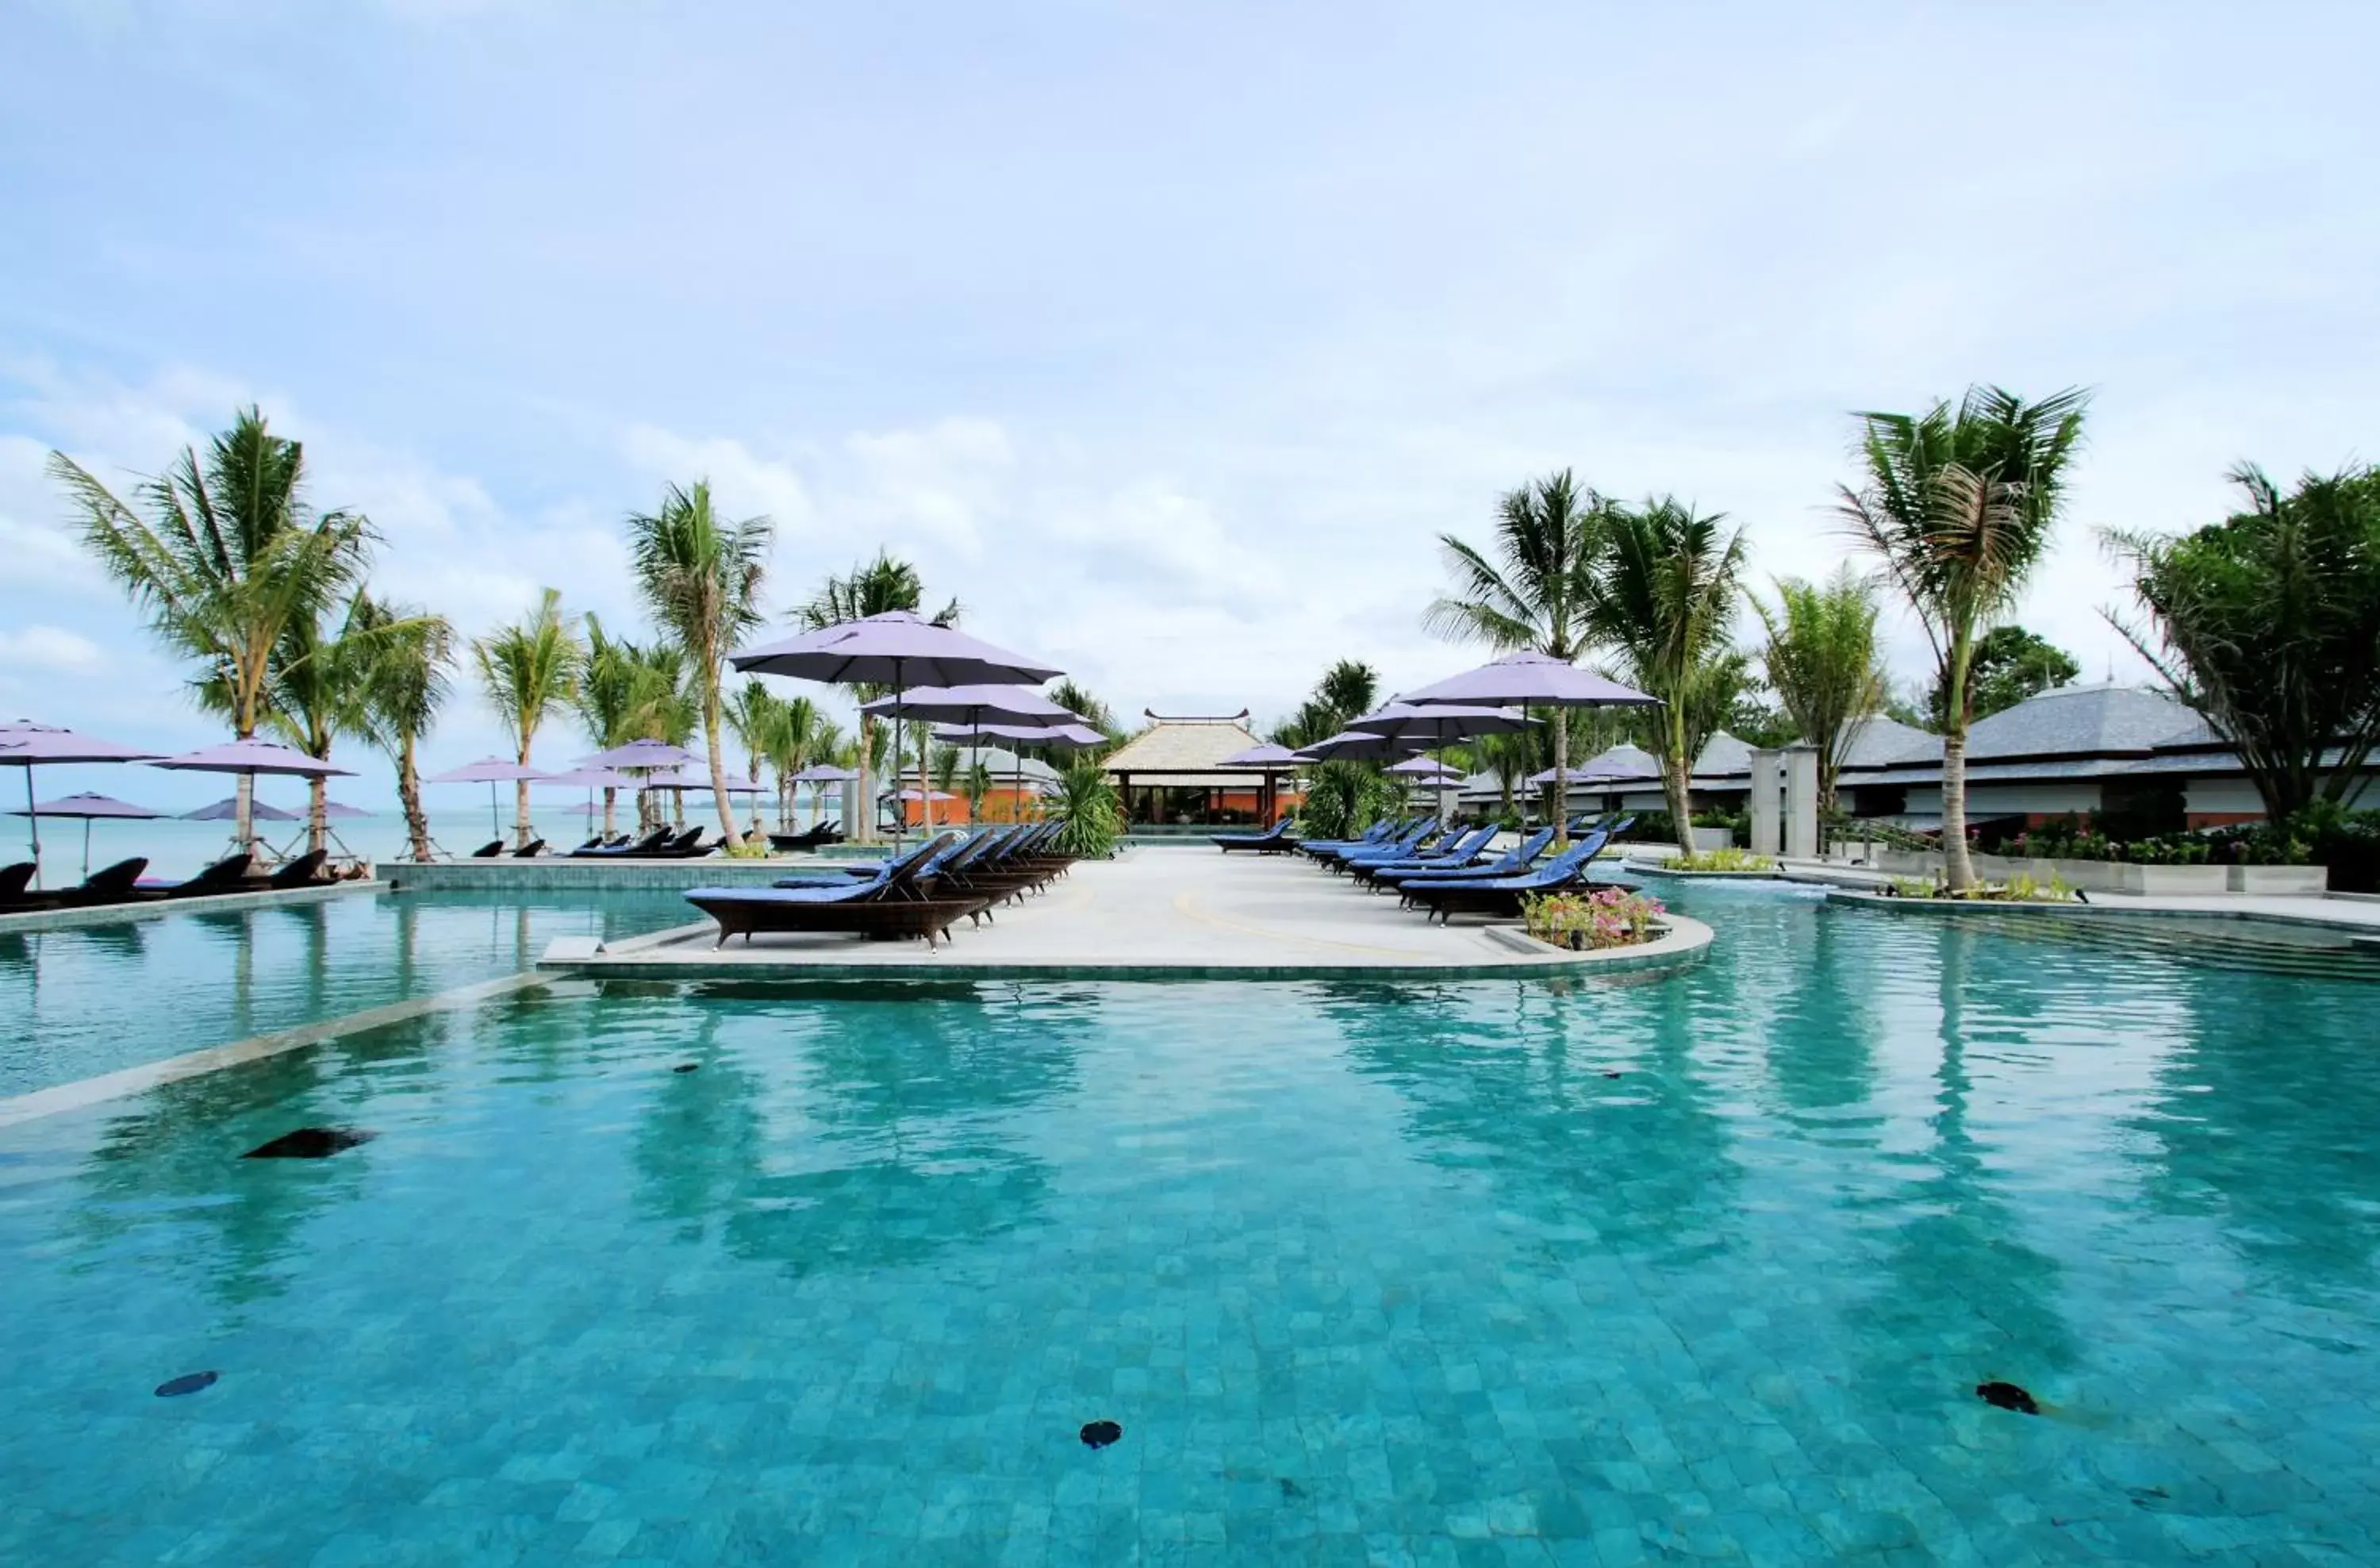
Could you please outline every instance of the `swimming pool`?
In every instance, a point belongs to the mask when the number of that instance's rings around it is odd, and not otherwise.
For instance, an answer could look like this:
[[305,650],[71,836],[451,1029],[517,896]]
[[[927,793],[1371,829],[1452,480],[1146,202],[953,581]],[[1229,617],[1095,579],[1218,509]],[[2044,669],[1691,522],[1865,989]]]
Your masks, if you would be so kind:
[[359,894],[318,903],[177,914],[163,919],[0,936],[1,1098],[515,973],[533,962],[552,938],[567,935],[626,936],[686,922],[688,908],[674,893]]
[[[628,1562],[2372,1562],[2380,1119],[2368,986],[2193,966],[1730,889],[1679,897],[1721,934],[1696,969],[1638,983],[1026,985],[703,991],[577,985],[406,1024],[0,1133],[2,1560],[351,1563]],[[293,1126],[341,1124],[379,1136],[320,1162],[236,1158]],[[1989,1379],[2030,1389],[2042,1415],[1991,1408],[1973,1391]],[[152,1389],[200,1369],[221,1380],[184,1398]],[[1105,1418],[1123,1436],[1093,1451],[1077,1432]]]

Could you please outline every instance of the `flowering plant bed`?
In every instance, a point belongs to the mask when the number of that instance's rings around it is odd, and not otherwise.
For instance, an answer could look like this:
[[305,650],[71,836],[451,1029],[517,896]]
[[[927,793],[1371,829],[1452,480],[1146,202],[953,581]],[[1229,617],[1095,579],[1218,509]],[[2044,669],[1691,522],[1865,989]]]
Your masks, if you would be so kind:
[[1667,909],[1658,900],[1616,887],[1584,892],[1549,893],[1523,901],[1524,923],[1528,934],[1557,947],[1584,951],[1638,945],[1651,940],[1664,930],[1658,921]]

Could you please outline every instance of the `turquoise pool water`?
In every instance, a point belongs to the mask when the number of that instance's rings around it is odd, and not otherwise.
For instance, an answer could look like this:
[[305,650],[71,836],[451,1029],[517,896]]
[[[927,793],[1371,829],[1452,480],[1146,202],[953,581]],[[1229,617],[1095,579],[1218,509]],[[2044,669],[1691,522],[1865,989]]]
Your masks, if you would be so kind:
[[560,935],[625,936],[687,921],[687,908],[674,893],[358,894],[317,904],[176,915],[162,919],[35,933],[0,933],[0,1098],[510,974],[532,963],[550,940]]
[[[1709,960],[1677,978],[1628,984],[962,986],[922,991],[587,989],[441,1015],[0,1133],[0,1561],[351,1564],[630,1562],[2371,1562],[2374,1545],[2380,1092],[2368,985],[2204,967],[1729,889],[1680,897],[1720,930]],[[366,1126],[377,1139],[320,1162],[235,1158],[306,1124]],[[2046,1407],[2030,1417],[1977,1400],[1985,1379],[2023,1384]],[[151,1390],[202,1368],[221,1380],[178,1399]],[[1124,1436],[1095,1452],[1076,1433],[1100,1418]]]

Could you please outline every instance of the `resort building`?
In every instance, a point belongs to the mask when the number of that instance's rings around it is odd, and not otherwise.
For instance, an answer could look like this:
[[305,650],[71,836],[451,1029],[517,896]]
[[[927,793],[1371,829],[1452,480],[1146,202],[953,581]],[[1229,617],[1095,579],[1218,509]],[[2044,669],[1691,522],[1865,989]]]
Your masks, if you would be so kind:
[[[1228,716],[1163,716],[1148,711],[1149,726],[1109,756],[1102,765],[1115,785],[1127,822],[1133,826],[1178,824],[1205,826],[1251,823],[1266,813],[1265,777],[1260,772],[1220,766],[1224,760],[1259,745],[1245,711]],[[1271,814],[1293,809],[1300,798],[1285,775],[1279,782]]]
[[[1969,731],[1967,814],[1971,823],[2033,827],[2069,815],[2098,814],[2145,833],[2262,820],[2262,800],[2235,754],[2191,711],[2157,690],[2112,683],[2052,688],[1975,723]],[[1840,803],[1849,815],[1929,832],[1940,823],[1942,738],[1878,714],[1859,722],[1837,780]],[[1624,743],[1574,766],[1567,795],[1571,810],[1666,810],[1657,759]],[[1697,758],[1689,782],[1697,808],[1740,811],[1748,800],[1753,747],[1722,730],[1711,735]],[[1494,808],[1501,791],[1493,774],[1467,779],[1460,797],[1466,809]],[[2380,805],[2380,768],[2368,768],[2350,805]]]

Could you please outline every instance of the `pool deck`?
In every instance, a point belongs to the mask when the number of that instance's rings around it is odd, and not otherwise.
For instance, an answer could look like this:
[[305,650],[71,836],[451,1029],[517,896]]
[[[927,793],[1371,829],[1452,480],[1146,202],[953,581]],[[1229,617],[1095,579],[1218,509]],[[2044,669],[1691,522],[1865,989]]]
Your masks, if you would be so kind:
[[706,920],[625,953],[604,951],[590,938],[560,939],[540,958],[540,968],[599,978],[1043,978],[1303,979],[1354,977],[1437,978],[1584,975],[1672,966],[1698,959],[1713,935],[1701,922],[1672,915],[1668,935],[1639,947],[1574,954],[1529,939],[1513,924],[1466,920],[1442,927],[1297,857],[1226,855],[1201,848],[1135,848],[1115,861],[1081,864],[1045,893],[1001,909],[979,930],[961,922],[939,951],[920,942],[869,942],[847,935],[763,934],[715,949],[716,929]]

